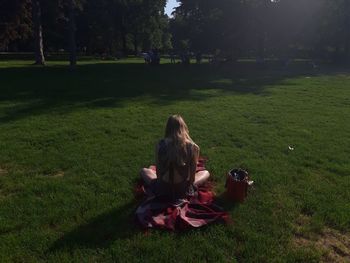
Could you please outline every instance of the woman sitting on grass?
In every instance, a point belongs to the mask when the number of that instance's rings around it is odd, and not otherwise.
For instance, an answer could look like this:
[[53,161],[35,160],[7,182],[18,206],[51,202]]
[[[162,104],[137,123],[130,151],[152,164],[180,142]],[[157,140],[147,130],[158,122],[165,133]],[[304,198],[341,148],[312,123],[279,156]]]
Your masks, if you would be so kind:
[[181,116],[177,115],[174,115],[169,117],[166,125],[165,136],[158,144],[156,150],[156,171],[151,168],[143,168],[141,171],[141,176],[146,184],[156,196],[162,196],[167,197],[173,200],[185,198],[186,196],[194,194],[194,186],[198,186],[204,183],[211,176],[207,170],[200,171],[196,173],[196,169],[199,156],[199,148],[190,137],[187,126]]

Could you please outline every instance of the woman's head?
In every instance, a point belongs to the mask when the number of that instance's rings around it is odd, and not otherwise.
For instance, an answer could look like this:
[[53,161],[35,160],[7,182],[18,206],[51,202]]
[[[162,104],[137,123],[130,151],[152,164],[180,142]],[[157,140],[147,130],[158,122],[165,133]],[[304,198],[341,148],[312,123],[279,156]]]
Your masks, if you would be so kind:
[[193,143],[193,142],[189,135],[189,131],[187,126],[183,118],[179,115],[171,115],[168,119],[166,126],[165,133],[165,138],[170,139],[172,146],[168,149],[168,153],[169,159],[175,161],[179,165],[184,165],[187,158],[187,143]]
[[165,138],[168,138],[173,140],[174,141],[181,141],[183,144],[187,141],[193,142],[192,141],[189,135],[189,131],[187,126],[185,122],[181,116],[179,115],[173,115],[168,118],[168,120],[166,125],[165,134]]

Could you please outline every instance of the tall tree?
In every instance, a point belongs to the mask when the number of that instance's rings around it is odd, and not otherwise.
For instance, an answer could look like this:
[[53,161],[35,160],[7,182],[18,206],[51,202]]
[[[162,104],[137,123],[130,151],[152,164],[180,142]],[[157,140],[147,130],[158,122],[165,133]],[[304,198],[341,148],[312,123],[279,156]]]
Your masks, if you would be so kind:
[[174,45],[181,49],[184,43],[188,43],[190,49],[194,51],[207,52],[214,52],[219,50],[232,58],[236,56],[237,51],[243,47],[244,43],[246,28],[245,22],[243,18],[247,19],[243,1],[237,0],[218,0],[214,1],[210,0],[182,0],[179,5],[174,14],[174,18],[171,23],[172,32],[174,36]]
[[77,44],[76,35],[77,29],[76,16],[78,15],[78,11],[82,11],[83,9],[84,0],[59,0],[58,5],[62,10],[61,17],[67,22],[68,30],[68,36],[69,34],[68,40],[69,60],[69,64],[71,68],[75,68],[75,67],[77,63]]
[[44,49],[43,42],[42,24],[41,19],[41,5],[39,0],[32,0],[33,23],[33,30],[35,46],[35,64],[38,65],[45,65]]
[[70,67],[74,68],[76,65],[77,58],[76,51],[77,53],[76,38],[76,25],[75,14],[76,4],[74,0],[69,0],[68,7],[69,30],[69,49],[70,55],[69,57]]
[[321,13],[324,20],[320,24],[320,29],[321,41],[318,45],[326,47],[331,47],[333,54],[331,58],[334,62],[350,62],[350,34],[349,30],[350,26],[350,2],[347,0],[336,0],[332,1],[325,1],[324,7]]

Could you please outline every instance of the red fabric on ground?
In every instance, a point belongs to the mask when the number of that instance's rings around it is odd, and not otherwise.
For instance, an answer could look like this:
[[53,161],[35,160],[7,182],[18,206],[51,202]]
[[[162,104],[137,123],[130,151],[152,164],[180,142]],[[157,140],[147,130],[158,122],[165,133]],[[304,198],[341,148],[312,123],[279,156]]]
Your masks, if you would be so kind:
[[[140,185],[136,189],[137,196],[139,196],[143,193],[146,199],[138,208],[136,211],[136,217],[141,225],[146,228],[158,228],[172,230],[180,230],[192,227],[200,227],[216,221],[229,222],[230,220],[228,213],[223,211],[220,207],[214,204],[214,199],[215,195],[212,189],[212,184],[206,183],[205,185],[200,187],[196,190],[195,195],[175,202],[170,202],[161,198],[146,194],[147,192],[144,187]],[[201,158],[197,166],[197,171],[205,170],[205,160]]]

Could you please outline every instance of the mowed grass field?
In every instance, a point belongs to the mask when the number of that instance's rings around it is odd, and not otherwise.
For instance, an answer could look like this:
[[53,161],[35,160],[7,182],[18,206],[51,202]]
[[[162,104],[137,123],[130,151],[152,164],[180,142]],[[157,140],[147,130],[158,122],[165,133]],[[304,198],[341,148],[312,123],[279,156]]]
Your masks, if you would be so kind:
[[[115,62],[84,61],[72,72],[61,62],[49,62],[45,68],[35,67],[24,61],[0,61],[0,262],[313,262],[342,260],[346,263],[349,258],[350,204],[350,70],[325,67],[316,72],[306,65],[295,65],[287,70],[277,67],[258,69],[248,63],[215,67],[207,64],[186,66],[166,64],[150,68],[137,58]],[[177,233],[152,230],[146,233],[138,228],[134,222],[134,211],[138,204],[133,195],[133,190],[140,168],[153,163],[155,143],[162,137],[167,116],[176,113],[181,114],[188,124],[192,138],[201,148],[202,155],[209,157],[208,167],[215,183],[219,202],[232,215],[233,225],[214,224],[206,228]],[[223,198],[225,176],[228,169],[242,167],[248,170],[255,184],[244,204],[234,205]]]

